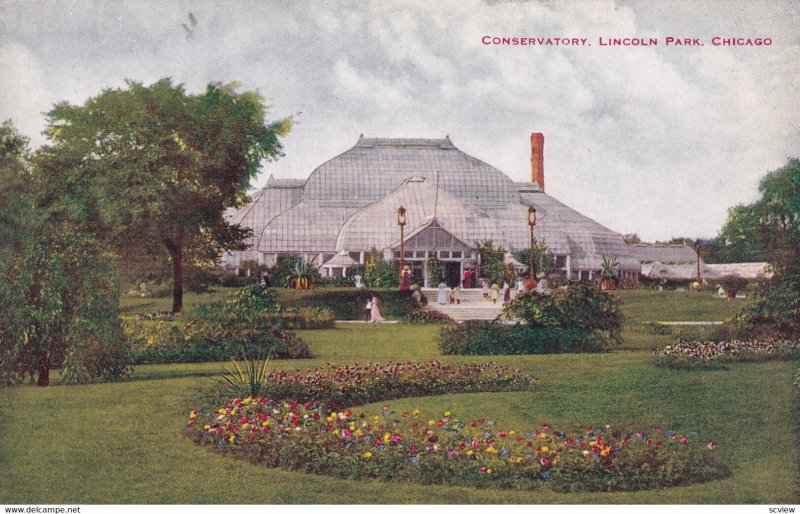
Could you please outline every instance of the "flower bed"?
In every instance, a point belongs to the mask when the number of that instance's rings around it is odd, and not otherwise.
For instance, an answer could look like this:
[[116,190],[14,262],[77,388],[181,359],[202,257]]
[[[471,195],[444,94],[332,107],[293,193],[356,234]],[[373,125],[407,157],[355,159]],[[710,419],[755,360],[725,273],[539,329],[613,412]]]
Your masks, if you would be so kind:
[[800,359],[800,340],[771,339],[756,341],[742,341],[738,340],[718,342],[704,341],[681,341],[663,348],[653,350],[654,361],[657,366],[672,368],[709,368],[718,367],[727,362]]
[[386,405],[376,414],[331,411],[318,401],[301,404],[262,398],[235,399],[222,408],[193,410],[189,415],[188,432],[196,442],[265,466],[358,480],[369,478],[411,481],[432,484],[501,488],[532,489],[545,485],[557,491],[622,491],[690,484],[725,477],[731,472],[714,457],[714,442],[702,440],[693,432],[683,434],[657,429],[650,435],[631,429],[619,432],[610,427],[586,429],[580,433],[568,434],[545,425],[541,429],[522,432],[499,429],[494,422],[478,419],[462,422],[448,412],[430,419],[417,410],[396,414]]
[[339,409],[372,402],[385,401],[398,398],[472,392],[514,391],[531,389],[539,379],[521,373],[516,369],[491,363],[462,365],[450,365],[435,361],[424,362],[408,361],[406,362],[370,363],[363,365],[336,366],[330,363],[327,368],[308,369],[303,373],[276,372],[267,374],[264,394],[277,401],[288,400],[299,402],[319,402],[327,409]]

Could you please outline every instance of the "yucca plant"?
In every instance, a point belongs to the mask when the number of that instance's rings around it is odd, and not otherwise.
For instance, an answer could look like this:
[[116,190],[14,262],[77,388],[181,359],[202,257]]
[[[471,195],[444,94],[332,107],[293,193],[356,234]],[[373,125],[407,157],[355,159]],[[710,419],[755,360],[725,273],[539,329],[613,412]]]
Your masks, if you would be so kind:
[[232,358],[231,366],[223,365],[224,372],[222,376],[223,384],[229,387],[238,394],[244,396],[262,396],[267,386],[267,376],[269,371],[271,356],[271,352],[267,352],[265,356],[264,351],[250,351],[246,349],[243,353],[244,357],[241,364]]

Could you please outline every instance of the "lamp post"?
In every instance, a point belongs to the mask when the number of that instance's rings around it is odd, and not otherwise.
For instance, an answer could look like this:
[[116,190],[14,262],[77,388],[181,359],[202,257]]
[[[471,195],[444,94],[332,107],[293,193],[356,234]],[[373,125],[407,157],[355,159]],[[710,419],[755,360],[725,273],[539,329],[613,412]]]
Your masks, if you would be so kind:
[[526,285],[527,289],[532,289],[536,287],[537,283],[536,279],[535,256],[534,258],[535,250],[534,228],[536,224],[536,210],[533,206],[529,206],[527,216],[527,221],[530,228],[530,260],[529,265],[530,273],[530,277]]
[[696,263],[697,283],[697,287],[698,291],[702,283],[701,271],[700,264],[700,248],[701,242],[699,238],[695,241],[696,259]]
[[404,266],[404,227],[406,223],[406,209],[401,205],[397,211],[397,222],[400,228],[400,273],[402,274]]

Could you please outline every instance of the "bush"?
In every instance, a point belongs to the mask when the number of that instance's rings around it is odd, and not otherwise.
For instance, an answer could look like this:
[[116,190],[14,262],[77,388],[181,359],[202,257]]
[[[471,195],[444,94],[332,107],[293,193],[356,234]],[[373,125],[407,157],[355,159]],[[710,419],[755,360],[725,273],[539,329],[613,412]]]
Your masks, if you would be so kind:
[[338,320],[363,320],[365,306],[367,299],[374,295],[378,297],[380,310],[383,316],[387,318],[402,319],[418,308],[411,297],[412,291],[400,291],[396,289],[385,289],[381,290],[369,289],[330,289],[296,290],[285,289],[281,290],[275,290],[276,298],[282,306],[301,309],[313,307],[320,308],[327,308],[333,312],[333,317]]
[[763,282],[756,292],[754,300],[747,305],[733,320],[732,325],[737,335],[746,338],[776,337],[791,338],[800,334],[800,277],[774,277],[773,279]]
[[232,330],[221,323],[195,322],[183,325],[177,323],[128,321],[124,323],[125,334],[132,346],[132,359],[137,364],[223,361],[239,357],[243,349],[250,348],[265,352],[278,359],[295,359],[310,358],[312,354],[309,345],[293,333],[266,327],[262,330]]
[[578,283],[567,288],[555,290],[552,295],[543,295],[533,291],[522,293],[503,309],[503,316],[523,320],[528,326],[548,328],[558,327],[566,329],[577,328],[603,339],[608,347],[622,342],[621,334],[624,323],[624,317],[621,311],[619,299],[592,284]]
[[478,419],[461,421],[448,412],[427,419],[418,409],[397,414],[387,405],[372,413],[332,412],[319,402],[297,402],[249,397],[234,400],[219,408],[194,410],[189,413],[187,433],[198,444],[266,466],[355,480],[376,479],[486,488],[531,490],[546,486],[556,491],[627,491],[692,484],[729,476],[730,470],[716,459],[714,442],[701,440],[694,431],[686,434],[657,430],[650,435],[630,427],[625,430],[589,428],[573,435],[546,426],[523,433],[497,427],[493,421]]
[[351,288],[355,287],[355,284],[353,278],[349,276],[334,276],[332,277],[320,277],[316,282],[316,286],[320,287],[339,288]]
[[509,355],[587,352],[605,352],[605,346],[601,338],[577,327],[539,327],[518,324],[513,325],[484,321],[468,321],[461,324],[446,325],[442,327],[438,344],[440,352],[444,355]]
[[454,322],[453,318],[446,314],[436,310],[417,309],[404,318],[404,322],[410,324],[431,324],[452,323]]

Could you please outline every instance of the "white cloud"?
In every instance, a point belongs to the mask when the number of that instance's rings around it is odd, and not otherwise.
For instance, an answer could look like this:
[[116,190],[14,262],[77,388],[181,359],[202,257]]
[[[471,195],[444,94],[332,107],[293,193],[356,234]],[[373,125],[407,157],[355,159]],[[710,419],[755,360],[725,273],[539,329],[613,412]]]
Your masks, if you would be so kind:
[[[361,132],[368,136],[442,137],[448,133],[457,146],[522,181],[529,177],[529,132],[544,131],[547,187],[549,193],[615,230],[663,239],[675,235],[714,235],[733,204],[753,199],[760,176],[800,153],[800,115],[794,105],[800,92],[795,69],[800,56],[798,12],[792,3],[658,2],[577,1],[485,3],[480,1],[404,2],[223,3],[151,2],[12,3],[4,9],[7,41],[0,51],[0,71],[9,70],[0,86],[0,113],[9,112],[22,131],[32,135],[43,128],[37,114],[61,99],[78,102],[128,78],[149,82],[169,75],[196,91],[209,81],[240,81],[243,88],[258,89],[269,98],[273,118],[304,112],[286,142],[286,158],[266,166],[265,175],[305,177],[318,165],[351,146]],[[507,47],[482,45],[482,35],[577,37],[656,37],[769,36],[776,42],[770,47],[691,48]],[[190,40],[181,26],[191,9],[199,22]]]

